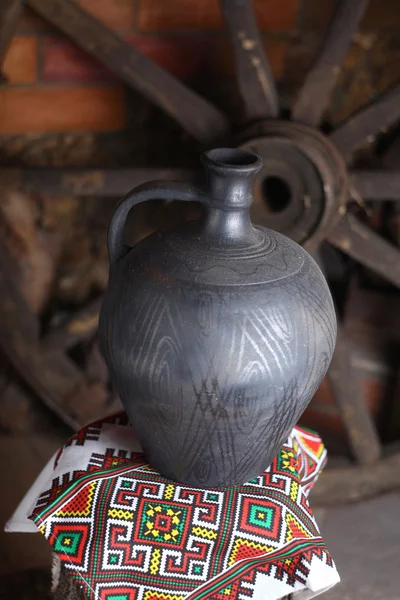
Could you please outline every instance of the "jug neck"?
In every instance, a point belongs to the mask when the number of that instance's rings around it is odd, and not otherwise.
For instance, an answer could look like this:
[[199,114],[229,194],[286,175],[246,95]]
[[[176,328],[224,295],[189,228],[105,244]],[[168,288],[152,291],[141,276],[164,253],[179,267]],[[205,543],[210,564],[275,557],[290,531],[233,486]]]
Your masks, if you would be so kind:
[[262,166],[262,159],[250,152],[234,149],[221,148],[212,150],[202,155],[202,160],[206,173],[206,183],[207,207],[201,225],[206,236],[219,244],[225,245],[230,244],[252,245],[259,240],[259,233],[252,225],[250,217],[250,207],[252,203],[252,186],[254,177]]

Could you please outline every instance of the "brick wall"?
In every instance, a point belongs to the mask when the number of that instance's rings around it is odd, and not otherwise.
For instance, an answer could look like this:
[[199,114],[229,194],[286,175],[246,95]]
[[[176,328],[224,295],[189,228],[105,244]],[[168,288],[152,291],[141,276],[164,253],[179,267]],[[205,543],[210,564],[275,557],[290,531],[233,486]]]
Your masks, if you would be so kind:
[[[0,135],[28,133],[69,132],[85,131],[92,132],[123,130],[126,124],[125,90],[112,74],[27,9],[24,13],[5,60],[4,70],[9,82],[0,89]],[[182,80],[192,81],[204,75],[218,82],[233,75],[232,57],[217,0],[76,0],[86,9],[134,46]],[[254,0],[254,5],[273,73],[284,90],[295,87],[310,61],[322,31],[329,19],[335,0]],[[360,30],[368,37],[358,39],[359,45],[374,45],[380,32],[390,30],[397,34],[400,19],[395,0],[373,0]],[[363,95],[370,93],[365,82],[361,82]]]

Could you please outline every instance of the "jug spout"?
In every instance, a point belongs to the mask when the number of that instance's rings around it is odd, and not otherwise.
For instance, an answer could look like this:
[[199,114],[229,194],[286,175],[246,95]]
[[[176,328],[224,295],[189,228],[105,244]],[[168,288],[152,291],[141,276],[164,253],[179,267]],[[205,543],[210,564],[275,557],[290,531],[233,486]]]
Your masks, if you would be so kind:
[[236,149],[224,148],[218,148],[205,153],[201,157],[206,173],[206,184],[207,208],[201,224],[204,235],[212,242],[213,239],[219,245],[239,244],[246,246],[251,246],[257,243],[259,236],[258,232],[252,225],[249,212],[252,201],[252,190],[253,178],[262,166],[262,160],[253,153]]
[[237,149],[225,148],[219,148],[203,153],[201,159],[206,172],[207,193],[213,205],[226,210],[248,207],[252,204],[252,190],[253,179],[256,174],[262,167],[262,159],[257,155],[250,152]]

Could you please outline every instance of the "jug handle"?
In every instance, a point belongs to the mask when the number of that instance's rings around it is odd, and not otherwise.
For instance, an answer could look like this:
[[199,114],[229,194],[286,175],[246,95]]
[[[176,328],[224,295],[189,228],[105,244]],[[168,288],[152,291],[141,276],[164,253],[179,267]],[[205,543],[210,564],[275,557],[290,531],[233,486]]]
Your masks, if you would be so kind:
[[207,200],[204,192],[192,185],[183,182],[163,181],[153,181],[141,185],[135,188],[131,191],[118,203],[111,220],[108,232],[108,248],[110,268],[131,249],[123,241],[125,223],[129,212],[135,205],[151,200],[155,200],[202,201]]

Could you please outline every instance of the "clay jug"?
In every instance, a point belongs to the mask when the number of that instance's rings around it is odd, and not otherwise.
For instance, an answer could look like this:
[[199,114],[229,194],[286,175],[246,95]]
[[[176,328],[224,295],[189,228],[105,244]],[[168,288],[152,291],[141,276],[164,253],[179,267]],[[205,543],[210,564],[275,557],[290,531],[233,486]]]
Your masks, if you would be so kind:
[[[195,486],[221,486],[241,484],[254,478],[267,468],[316,391],[329,366],[336,339],[336,318],[330,292],[321,271],[308,253],[293,241],[278,233],[251,223],[249,211],[252,200],[252,179],[263,163],[257,155],[236,149],[214,149],[202,155],[207,184],[204,190],[182,183],[153,182],[137,187],[118,204],[109,229],[110,278],[100,317],[101,345],[111,376],[149,463],[167,478]],[[154,199],[164,199],[201,202],[203,213],[199,221],[152,234],[130,249],[124,242],[124,225],[130,209],[139,203]]]

